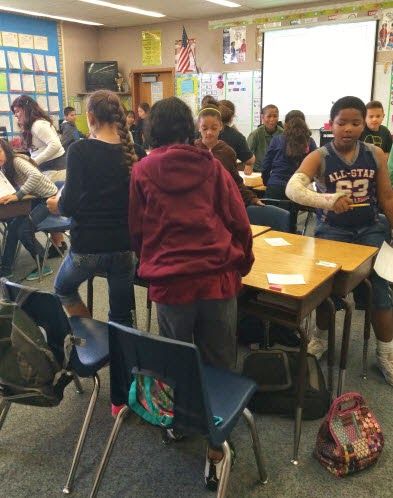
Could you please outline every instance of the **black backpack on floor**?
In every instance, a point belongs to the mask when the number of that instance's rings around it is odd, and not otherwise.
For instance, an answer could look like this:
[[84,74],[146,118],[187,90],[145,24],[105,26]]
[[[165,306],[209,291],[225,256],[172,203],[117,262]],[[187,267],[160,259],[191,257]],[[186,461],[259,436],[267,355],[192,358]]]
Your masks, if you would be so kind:
[[[259,385],[259,391],[254,395],[249,404],[249,408],[254,412],[264,414],[276,414],[295,418],[296,398],[296,380],[298,373],[298,352],[288,351],[280,349],[270,349],[268,350],[260,350],[249,353],[245,358],[243,366],[243,375],[252,379]],[[313,420],[323,417],[328,411],[330,404],[330,398],[320,366],[315,356],[307,354],[307,362],[306,383],[303,414],[303,419]]]

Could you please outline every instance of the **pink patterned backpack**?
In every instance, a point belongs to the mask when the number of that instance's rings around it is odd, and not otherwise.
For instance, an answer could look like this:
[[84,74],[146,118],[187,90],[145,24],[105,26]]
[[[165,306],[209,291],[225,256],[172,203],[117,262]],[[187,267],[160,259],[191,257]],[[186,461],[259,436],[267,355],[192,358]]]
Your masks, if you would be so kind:
[[374,415],[366,405],[364,398],[359,393],[349,392],[337,398],[332,404],[327,415],[318,432],[314,456],[328,471],[338,477],[342,477],[363,470],[377,461],[384,445],[384,440],[381,428]]

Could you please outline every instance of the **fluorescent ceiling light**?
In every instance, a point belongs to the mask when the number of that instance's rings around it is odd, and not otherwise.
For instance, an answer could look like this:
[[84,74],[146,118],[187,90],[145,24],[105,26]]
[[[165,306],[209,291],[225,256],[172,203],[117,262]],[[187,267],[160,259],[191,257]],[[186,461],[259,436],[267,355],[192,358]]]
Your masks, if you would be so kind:
[[117,4],[101,0],[78,0],[80,1],[91,4],[115,9],[132,13],[153,17],[165,17],[165,15],[157,12],[145,10],[130,6]]
[[4,6],[0,6],[0,10],[3,11],[16,13],[39,17],[49,18],[59,20],[78,23],[83,24],[95,26],[102,26],[103,24],[95,22],[77,19],[65,17],[61,16],[51,15],[44,13],[20,9]]
[[237,3],[231,1],[225,0],[206,0],[206,1],[220,5],[232,8],[239,7],[241,7],[241,5]]

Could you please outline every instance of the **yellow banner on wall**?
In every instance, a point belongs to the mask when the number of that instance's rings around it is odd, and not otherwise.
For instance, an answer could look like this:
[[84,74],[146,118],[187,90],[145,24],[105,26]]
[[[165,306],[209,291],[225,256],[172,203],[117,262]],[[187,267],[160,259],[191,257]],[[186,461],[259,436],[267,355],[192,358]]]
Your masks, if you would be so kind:
[[142,66],[156,66],[162,64],[161,49],[161,31],[142,31]]

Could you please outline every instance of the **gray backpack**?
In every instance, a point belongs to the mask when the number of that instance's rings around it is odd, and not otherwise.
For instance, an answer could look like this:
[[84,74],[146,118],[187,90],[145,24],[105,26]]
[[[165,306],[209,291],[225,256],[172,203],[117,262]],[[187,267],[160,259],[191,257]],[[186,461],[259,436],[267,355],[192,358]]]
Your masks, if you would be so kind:
[[39,406],[57,406],[63,397],[63,390],[72,379],[72,373],[66,370],[70,352],[73,344],[73,337],[70,333],[64,340],[64,365],[60,364],[47,344],[45,331],[34,322],[22,309],[22,305],[34,290],[20,292],[16,303],[5,299],[0,300],[0,396],[10,401]]

